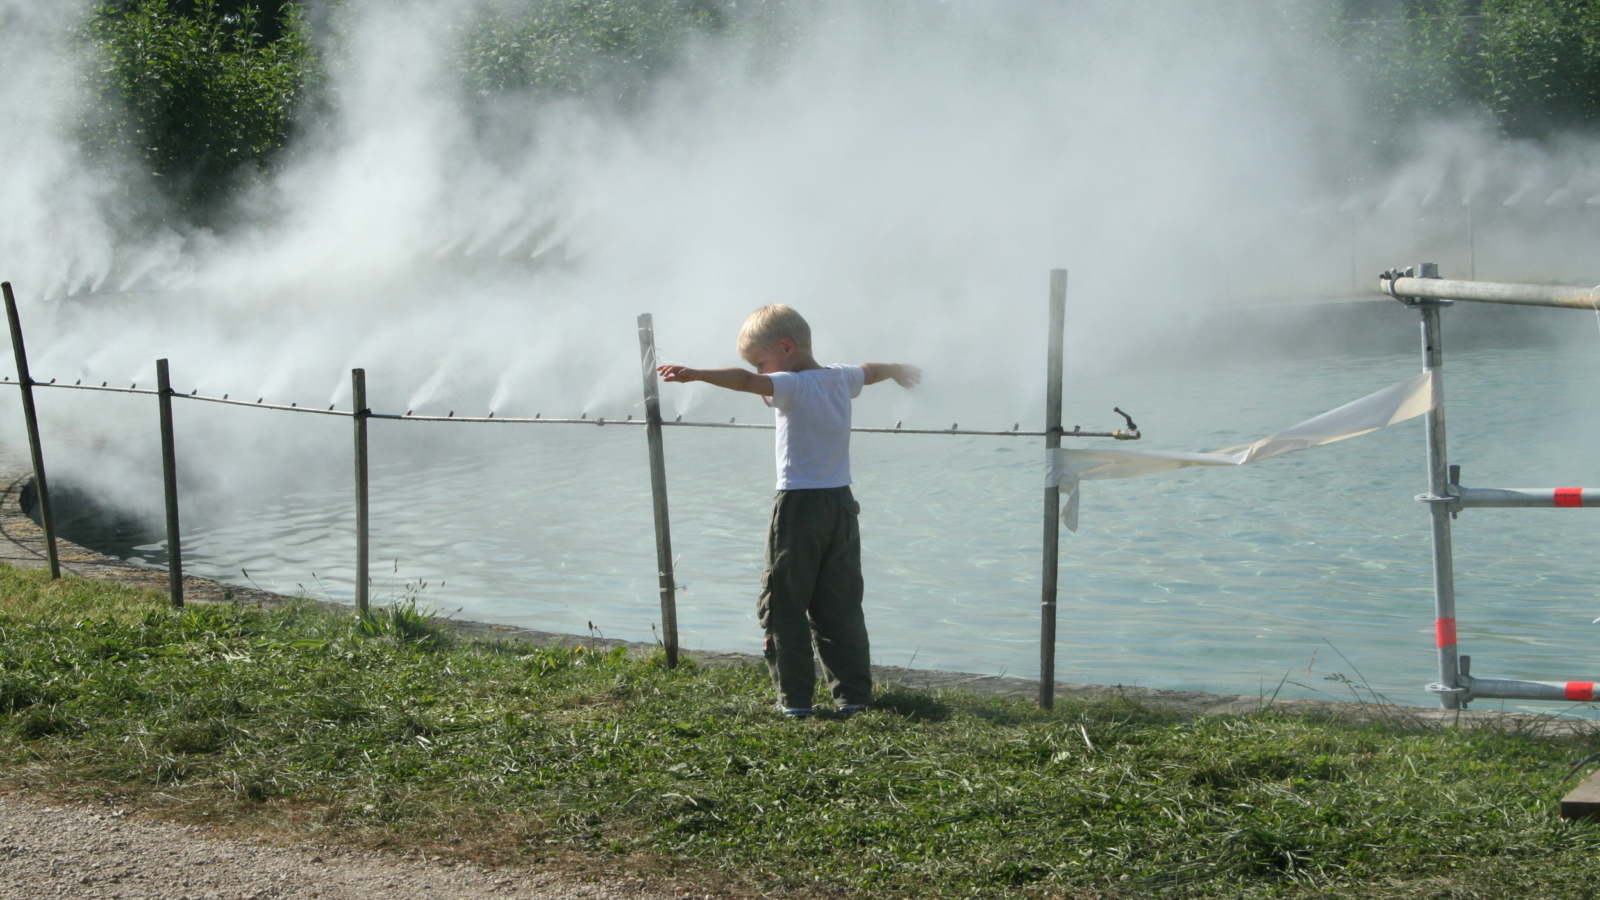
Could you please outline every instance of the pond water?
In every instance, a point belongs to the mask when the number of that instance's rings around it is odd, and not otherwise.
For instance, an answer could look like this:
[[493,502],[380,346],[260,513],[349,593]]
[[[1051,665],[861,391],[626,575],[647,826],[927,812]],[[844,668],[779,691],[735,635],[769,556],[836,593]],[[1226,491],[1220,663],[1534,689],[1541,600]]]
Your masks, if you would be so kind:
[[[1435,678],[1427,511],[1411,498],[1426,488],[1421,419],[1349,441],[1239,469],[1193,469],[1137,480],[1085,484],[1079,533],[1062,535],[1058,678],[1069,681],[1288,696],[1350,697],[1349,679],[1398,702],[1433,705],[1421,687]],[[414,589],[425,603],[459,617],[555,631],[650,641],[658,610],[644,433],[640,428],[450,426],[444,464],[407,455],[409,429],[445,427],[377,421],[372,424],[373,596],[382,603]],[[875,662],[1027,677],[1037,675],[1042,443],[1038,438],[865,435],[852,444]],[[1455,523],[1461,645],[1481,676],[1555,680],[1599,678],[1600,545],[1593,514],[1566,510],[1471,510]],[[1454,348],[1445,357],[1451,453],[1468,486],[1600,485],[1595,446],[1600,401],[1588,387],[1600,373],[1600,337],[1588,317],[1572,317],[1584,337],[1540,346]],[[1121,373],[1112,383],[1069,384],[1067,421],[1102,427],[1113,402],[1136,412],[1149,448],[1209,450],[1253,440],[1410,376],[1419,368],[1409,339],[1379,352],[1294,361],[1208,362]],[[756,652],[760,644],[753,606],[771,487],[771,432],[673,429],[666,436],[682,642],[686,647]],[[185,553],[191,573],[349,602],[353,554],[351,493],[347,479],[332,479],[187,531]],[[162,564],[159,542],[121,548],[126,555]]]

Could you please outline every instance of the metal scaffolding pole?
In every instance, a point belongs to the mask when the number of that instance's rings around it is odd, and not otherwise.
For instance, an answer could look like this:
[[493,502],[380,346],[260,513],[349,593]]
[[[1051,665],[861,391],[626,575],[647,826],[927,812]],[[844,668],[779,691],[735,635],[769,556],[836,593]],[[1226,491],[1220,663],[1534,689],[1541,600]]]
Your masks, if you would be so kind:
[[[1436,264],[1426,263],[1414,270],[1385,273],[1384,284],[1390,293],[1420,313],[1423,370],[1432,373],[1436,402],[1425,418],[1425,436],[1427,452],[1428,492],[1416,498],[1429,505],[1431,521],[1432,564],[1435,600],[1435,627],[1439,681],[1428,686],[1429,692],[1437,694],[1444,709],[1460,709],[1465,690],[1461,683],[1461,661],[1458,657],[1451,524],[1452,513],[1460,508],[1448,460],[1443,392],[1441,310],[1454,302],[1433,289],[1436,283],[1443,283]],[[1397,291],[1396,279],[1405,282],[1404,293]]]
[[[1444,406],[1441,400],[1425,417],[1429,493],[1423,498],[1429,505],[1431,518],[1432,554],[1439,681],[1436,686],[1442,706],[1447,709],[1457,709],[1459,696],[1456,623],[1451,524],[1451,506]],[[1433,373],[1436,397],[1443,398],[1442,349],[1440,327],[1440,300],[1420,305],[1424,369]]]

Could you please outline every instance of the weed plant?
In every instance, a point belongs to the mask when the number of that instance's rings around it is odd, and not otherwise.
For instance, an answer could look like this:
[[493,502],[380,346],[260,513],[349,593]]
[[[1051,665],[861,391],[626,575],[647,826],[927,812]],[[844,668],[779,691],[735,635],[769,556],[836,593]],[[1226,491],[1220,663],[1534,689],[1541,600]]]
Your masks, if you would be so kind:
[[435,645],[447,638],[447,630],[430,611],[418,607],[418,599],[413,593],[386,606],[380,607],[357,619],[356,630],[367,637],[389,637],[399,642],[430,646]]
[[409,639],[307,603],[271,609],[223,605],[168,609],[159,596],[77,579],[52,584],[37,574],[0,568],[0,753],[8,786],[127,803],[193,821],[428,852],[686,873],[733,887],[795,895],[879,897],[1582,897],[1600,875],[1600,828],[1556,818],[1566,765],[1595,748],[1591,736],[1552,738],[1502,729],[1428,729],[1399,716],[1373,724],[1277,713],[1182,719],[1121,700],[1065,704],[1046,714],[1023,702],[887,688],[867,714],[793,722],[774,715],[764,673],[753,667],[664,667],[659,657],[572,647]]

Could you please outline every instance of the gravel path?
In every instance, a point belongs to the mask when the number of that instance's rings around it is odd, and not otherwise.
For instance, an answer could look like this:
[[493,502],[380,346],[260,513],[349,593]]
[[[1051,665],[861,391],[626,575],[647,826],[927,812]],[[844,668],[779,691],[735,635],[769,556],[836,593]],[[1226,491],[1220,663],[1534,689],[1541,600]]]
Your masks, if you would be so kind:
[[0,796],[0,900],[42,900],[46,898],[160,898],[164,900],[253,900],[269,898],[325,898],[329,900],[368,898],[527,898],[531,900],[678,900],[700,894],[654,886],[620,876],[585,882],[550,873],[521,869],[490,869],[438,859],[406,858],[392,854],[301,846],[290,848],[208,837],[204,829],[146,821],[117,810],[66,806],[14,796]]

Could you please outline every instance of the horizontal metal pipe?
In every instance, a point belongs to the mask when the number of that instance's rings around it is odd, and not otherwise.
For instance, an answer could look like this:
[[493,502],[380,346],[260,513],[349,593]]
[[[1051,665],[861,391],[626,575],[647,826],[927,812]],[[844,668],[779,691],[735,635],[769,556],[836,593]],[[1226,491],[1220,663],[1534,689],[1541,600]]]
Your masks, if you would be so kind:
[[1391,281],[1380,277],[1379,291],[1401,298],[1448,300],[1595,310],[1600,299],[1600,288],[1537,285],[1406,277],[1399,277]]
[[1458,505],[1463,508],[1500,508],[1513,507],[1560,508],[1600,507],[1600,489],[1574,488],[1458,488]]
[[1476,678],[1464,675],[1459,677],[1467,689],[1467,699],[1507,699],[1582,702],[1596,701],[1595,682],[1584,681],[1548,682]]

